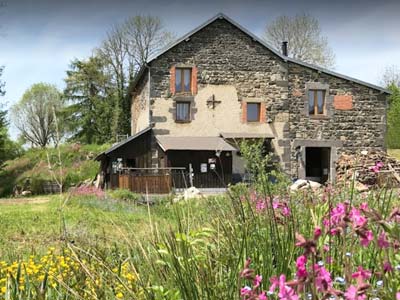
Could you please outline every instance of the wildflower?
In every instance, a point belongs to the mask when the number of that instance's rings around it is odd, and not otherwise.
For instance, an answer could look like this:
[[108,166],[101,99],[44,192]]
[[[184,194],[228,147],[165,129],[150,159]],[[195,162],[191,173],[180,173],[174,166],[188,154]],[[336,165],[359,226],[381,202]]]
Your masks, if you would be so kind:
[[377,242],[379,248],[383,249],[388,248],[390,244],[389,243],[387,239],[386,234],[385,232],[381,232],[378,237]]
[[119,292],[116,294],[117,299],[118,298],[119,299],[123,298],[123,293]]
[[361,242],[360,240],[361,245],[366,247],[367,246],[368,246],[373,239],[373,234],[371,230],[369,230],[365,232],[361,238]]
[[362,227],[366,225],[367,223],[367,219],[363,216],[361,214],[359,210],[355,208],[352,208],[351,212],[350,212],[349,216],[352,222],[354,223],[355,227]]
[[317,275],[315,281],[316,286],[319,291],[326,291],[330,288],[332,287],[332,282],[331,275],[324,267],[320,267],[317,265],[316,267],[317,271]]
[[253,280],[254,288],[255,288],[259,287],[261,282],[262,282],[262,276],[260,275],[256,275],[254,281]]
[[345,285],[346,284],[346,280],[342,277],[337,277],[335,278],[335,282],[336,282],[341,285]]
[[314,238],[315,240],[319,238],[321,235],[322,231],[320,227],[318,225],[316,228],[315,226],[314,233]]
[[383,286],[383,282],[384,281],[380,280],[376,282],[377,287],[380,288]]
[[258,295],[258,300],[267,300],[268,299],[265,293],[265,291],[264,291]]
[[305,255],[302,255],[298,257],[296,261],[296,266],[297,270],[296,274],[298,278],[306,278],[307,276],[307,272],[306,268],[307,258]]
[[357,281],[358,285],[362,285],[364,280],[369,279],[371,276],[371,271],[363,269],[363,267],[361,266],[359,266],[357,272],[356,272],[352,274],[352,278],[355,278]]
[[400,291],[396,293],[396,300],[400,300]]
[[385,261],[383,265],[383,267],[384,273],[388,273],[393,271],[393,268],[391,264],[389,263],[391,262]]
[[251,295],[252,289],[248,286],[246,286],[242,288],[240,292],[241,296],[246,296]]
[[344,294],[346,300],[365,300],[366,298],[365,294],[359,295],[358,289],[355,286],[351,285]]

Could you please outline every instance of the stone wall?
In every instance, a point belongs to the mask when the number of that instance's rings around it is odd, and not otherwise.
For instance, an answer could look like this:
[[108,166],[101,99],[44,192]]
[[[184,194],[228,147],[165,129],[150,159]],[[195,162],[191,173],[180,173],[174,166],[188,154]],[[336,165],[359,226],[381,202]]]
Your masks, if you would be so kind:
[[136,86],[132,94],[131,111],[131,136],[138,132],[144,129],[150,125],[149,96],[149,86],[148,73],[146,73],[140,80]]
[[[132,112],[132,134],[148,126],[149,122],[153,124],[155,134],[167,134],[175,136],[216,136],[223,132],[247,132],[271,134],[275,137],[272,142],[274,148],[281,160],[283,168],[294,177],[298,174],[300,164],[296,158],[296,146],[309,147],[314,144],[332,147],[332,161],[344,151],[353,151],[357,149],[383,149],[385,144],[384,139],[386,124],[386,97],[380,91],[297,64],[283,61],[273,53],[236,27],[224,19],[218,19],[187,39],[161,55],[150,63],[150,108],[148,104],[148,81],[146,76],[139,84],[133,97]],[[172,94],[170,87],[171,80],[170,71],[173,66],[197,67],[197,91],[196,95],[177,96]],[[308,89],[326,89],[326,116],[315,118],[308,115]],[[265,117],[262,122],[253,124],[243,122],[243,106],[245,102],[262,102],[265,107]],[[192,103],[192,119],[190,123],[175,123],[175,103],[182,98]],[[211,97],[220,102],[213,108],[206,103]]]
[[[180,136],[216,136],[223,132],[246,132],[263,133],[275,136],[274,143],[277,154],[282,158],[284,151],[281,144],[288,127],[289,108],[287,78],[287,66],[277,56],[236,27],[223,19],[218,19],[175,47],[160,56],[150,64],[151,74],[151,101],[152,121],[156,134],[166,134]],[[174,102],[180,98],[171,94],[170,87],[170,69],[174,66],[197,67],[197,83],[198,93],[185,99],[192,102],[193,113],[191,123],[175,123],[174,118]],[[244,102],[261,102],[266,111],[266,115],[260,123],[249,123],[243,122],[243,106]],[[216,101],[222,101],[212,108],[207,102],[213,95]]]
[[[347,80],[330,75],[290,62],[288,66],[289,72],[288,80],[290,105],[290,137],[292,141],[301,140],[330,141],[338,155],[344,152],[353,152],[360,149],[385,149],[386,109],[386,96],[379,91]],[[327,104],[327,117],[317,118],[308,115],[308,106],[307,86],[314,84],[326,87],[327,91],[325,100]],[[298,166],[295,157],[295,148],[292,142],[291,158],[292,162],[292,174],[296,174]]]

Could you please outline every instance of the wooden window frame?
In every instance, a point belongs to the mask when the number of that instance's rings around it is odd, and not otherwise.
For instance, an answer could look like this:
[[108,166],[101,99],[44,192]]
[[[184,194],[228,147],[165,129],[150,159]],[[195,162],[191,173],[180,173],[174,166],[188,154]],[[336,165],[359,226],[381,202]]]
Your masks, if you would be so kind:
[[[246,105],[246,122],[249,123],[260,123],[261,121],[261,103],[257,102],[247,102]],[[258,116],[257,120],[249,120],[248,116],[249,110],[249,105],[257,105],[258,109]]]
[[[191,116],[191,109],[192,103],[189,101],[177,101],[176,104],[175,121],[177,123],[187,123],[191,122],[192,117]],[[184,120],[180,119],[178,119],[178,105],[181,104],[188,104],[188,119]]]
[[[192,92],[192,72],[193,72],[192,68],[188,67],[176,67],[175,70],[175,94],[191,94]],[[190,74],[189,79],[189,90],[187,91],[184,90],[184,74],[185,70],[189,70]],[[177,89],[177,76],[178,72],[180,73],[181,77],[181,79],[180,90]]]
[[[308,92],[308,112],[309,116],[313,117],[326,116],[327,116],[326,103],[326,90],[324,89],[309,89]],[[318,92],[322,92],[323,106],[323,111],[322,113],[318,113]],[[310,92],[314,93],[313,94],[314,108],[314,112],[315,113],[311,114],[309,109],[310,101]]]

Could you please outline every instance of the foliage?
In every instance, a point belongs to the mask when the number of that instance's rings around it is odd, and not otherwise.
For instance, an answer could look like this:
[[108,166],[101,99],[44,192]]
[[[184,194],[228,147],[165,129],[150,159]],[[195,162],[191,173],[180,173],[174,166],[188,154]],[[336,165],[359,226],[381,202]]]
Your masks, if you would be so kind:
[[12,107],[12,117],[15,125],[19,130],[22,137],[25,141],[31,143],[32,145],[44,148],[53,141],[57,145],[56,136],[56,115],[61,109],[63,105],[60,93],[54,85],[43,83],[38,83],[31,86],[24,94],[19,102]]
[[306,14],[303,14],[292,17],[286,16],[281,16],[277,18],[270,24],[266,27],[265,36],[266,40],[273,46],[278,49],[280,49],[283,41],[288,41],[288,55],[296,59],[309,63],[326,67],[333,67],[334,65],[335,57],[330,47],[329,47],[327,38],[322,35],[320,25],[318,20],[310,15]]
[[149,57],[161,49],[172,40],[172,34],[164,30],[162,22],[159,17],[138,15],[126,19],[123,23],[113,27],[108,33],[107,37],[96,51],[101,58],[106,62],[111,75],[111,83],[118,99],[114,107],[113,123],[112,126],[113,136],[130,134],[131,104],[131,97],[129,89],[129,84],[144,65]]
[[[32,192],[35,194],[41,194],[43,183],[47,181],[54,181],[49,168],[46,150],[49,154],[49,158],[52,165],[57,164],[58,160],[57,149],[53,148],[48,148],[47,150],[41,149],[30,149],[17,158],[6,162],[4,170],[0,170],[0,197],[10,195],[15,185],[23,186],[26,180],[30,178]],[[62,178],[65,188],[76,185],[88,179],[93,180],[99,170],[99,163],[93,159],[96,155],[110,146],[108,145],[91,145],[69,144],[64,144],[59,147],[63,161],[62,167],[63,171]]]
[[389,65],[388,67],[387,65],[382,75],[381,83],[383,87],[384,86],[389,87],[393,85],[399,87],[400,87],[400,70],[399,66],[393,65]]
[[71,62],[70,68],[67,72],[66,85],[64,92],[64,96],[67,101],[68,106],[64,109],[63,114],[67,129],[70,134],[70,140],[90,144],[94,143],[99,144],[112,141],[112,137],[110,127],[110,120],[112,120],[116,99],[113,88],[110,81],[111,77],[106,68],[104,60],[97,56],[93,56],[86,60],[80,60],[76,59]]
[[[8,129],[7,110],[2,110],[4,106],[0,102],[0,171],[4,167],[4,163],[6,160],[13,159],[21,155],[22,151],[22,146],[17,143],[11,140],[8,134]],[[4,96],[5,92],[4,89],[5,83],[0,81],[0,97]],[[0,78],[4,69],[0,66]]]
[[112,190],[108,193],[111,198],[118,200],[122,200],[130,203],[134,203],[138,200],[140,196],[138,194],[134,193],[129,190],[125,189],[115,189],[117,190]]
[[393,84],[389,86],[390,91],[391,89],[392,94],[389,98],[389,106],[387,116],[387,144],[389,148],[394,148],[396,149],[400,148],[400,87],[396,86]]

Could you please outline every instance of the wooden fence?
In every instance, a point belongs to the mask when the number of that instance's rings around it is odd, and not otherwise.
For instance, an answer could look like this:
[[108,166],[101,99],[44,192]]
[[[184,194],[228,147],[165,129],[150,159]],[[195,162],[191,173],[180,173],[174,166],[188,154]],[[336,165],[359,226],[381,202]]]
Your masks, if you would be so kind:
[[[110,187],[113,189],[117,188],[128,189],[131,191],[138,193],[163,194],[169,193],[174,189],[182,189],[190,187],[189,173],[184,170],[154,170],[151,172],[123,172],[115,174],[111,174],[110,183]],[[232,180],[232,174],[217,175],[217,174],[210,172],[208,173],[194,174],[193,179],[193,185],[197,188],[225,188]]]

